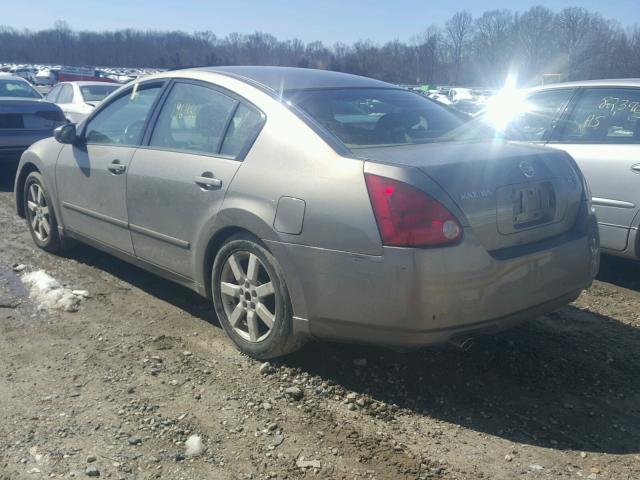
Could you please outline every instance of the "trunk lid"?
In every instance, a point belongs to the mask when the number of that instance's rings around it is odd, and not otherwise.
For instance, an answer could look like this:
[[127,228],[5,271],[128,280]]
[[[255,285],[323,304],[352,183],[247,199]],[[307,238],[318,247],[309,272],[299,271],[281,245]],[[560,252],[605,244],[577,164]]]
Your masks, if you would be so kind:
[[0,97],[0,130],[35,130],[33,131],[52,130],[66,121],[64,115],[59,107],[53,103],[37,99],[23,99],[4,97]]
[[360,149],[354,151],[358,157],[370,161],[416,168],[427,175],[443,189],[464,214],[467,222],[486,249],[491,251],[534,242],[564,233],[573,227],[583,198],[581,181],[567,155],[563,152],[540,147],[510,144],[503,142],[448,142],[406,146]]

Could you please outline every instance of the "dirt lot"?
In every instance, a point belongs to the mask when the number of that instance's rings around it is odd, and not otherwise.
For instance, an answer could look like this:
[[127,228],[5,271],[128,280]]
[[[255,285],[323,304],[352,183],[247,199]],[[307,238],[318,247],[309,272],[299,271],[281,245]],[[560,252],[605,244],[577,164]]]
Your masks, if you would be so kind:
[[[265,479],[269,478],[378,479],[476,479],[549,478],[640,479],[640,264],[605,258],[598,282],[572,306],[496,337],[479,339],[471,351],[463,352],[448,346],[404,354],[379,349],[327,344],[310,344],[297,354],[273,364],[273,371],[261,373],[261,364],[238,354],[222,332],[208,302],[187,290],[88,247],[80,247],[63,257],[37,251],[22,220],[14,214],[11,169],[0,169],[0,441],[0,479],[83,478],[89,474],[115,479]],[[44,269],[69,288],[90,291],[76,313],[38,310],[11,265],[24,263],[29,271]],[[186,439],[193,434],[201,436],[205,450],[199,457],[184,457]]]

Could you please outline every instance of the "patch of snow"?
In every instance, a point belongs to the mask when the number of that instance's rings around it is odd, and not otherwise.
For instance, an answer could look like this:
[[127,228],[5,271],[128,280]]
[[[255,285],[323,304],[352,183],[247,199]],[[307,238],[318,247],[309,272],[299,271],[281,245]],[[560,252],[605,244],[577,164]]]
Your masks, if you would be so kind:
[[43,270],[39,270],[25,274],[21,278],[22,282],[26,285],[30,287],[30,296],[36,303],[39,309],[59,309],[70,312],[76,312],[81,301],[88,296],[88,292],[84,290],[72,290],[64,287],[54,278],[49,275]]
[[191,435],[185,442],[186,451],[185,452],[186,456],[197,456],[201,455],[204,449],[202,442],[201,437],[197,435]]

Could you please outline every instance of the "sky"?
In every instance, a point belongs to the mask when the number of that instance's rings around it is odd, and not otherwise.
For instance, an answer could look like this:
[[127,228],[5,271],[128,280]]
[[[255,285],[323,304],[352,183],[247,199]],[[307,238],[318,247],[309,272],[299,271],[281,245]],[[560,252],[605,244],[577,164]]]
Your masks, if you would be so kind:
[[625,26],[640,22],[640,0],[539,0],[535,1],[515,0],[476,1],[472,0],[282,0],[70,0],[0,0],[0,25],[37,30],[51,27],[56,20],[65,20],[74,30],[111,30],[127,28],[162,30],[180,30],[189,32],[209,30],[222,37],[232,32],[249,33],[260,31],[273,34],[280,39],[298,38],[305,41],[320,40],[329,45],[339,41],[347,43],[368,39],[379,43],[397,39],[407,42],[414,35],[424,31],[431,24],[442,24],[457,11],[467,10],[476,16],[487,10],[503,8],[522,11],[534,5],[544,5],[556,11],[568,6],[581,6],[601,13],[604,17],[618,20]]

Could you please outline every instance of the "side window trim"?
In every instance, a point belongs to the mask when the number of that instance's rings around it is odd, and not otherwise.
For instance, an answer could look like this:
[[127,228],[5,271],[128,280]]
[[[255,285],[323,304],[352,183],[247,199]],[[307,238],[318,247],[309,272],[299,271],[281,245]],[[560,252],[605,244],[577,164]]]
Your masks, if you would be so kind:
[[[169,151],[237,161],[243,161],[246,156],[255,142],[266,122],[266,116],[263,111],[250,101],[234,92],[216,84],[195,79],[177,77],[170,80],[165,86],[165,90],[159,95],[158,102],[154,107],[150,116],[143,136],[138,148],[143,149],[163,151]],[[150,145],[152,135],[162,110],[172,89],[179,83],[196,85],[208,88],[227,96],[236,102],[228,117],[215,154],[203,152],[196,152],[184,150],[167,148]],[[258,113],[262,117],[262,122],[255,134],[250,140],[245,148],[235,157],[224,155],[220,153],[228,134],[231,123],[240,105],[242,104]]]
[[[145,137],[149,128],[149,123],[157,108],[159,100],[164,97],[167,87],[170,82],[167,82],[166,79],[156,79],[143,82],[138,82],[138,89],[143,88],[152,88],[153,85],[160,85],[160,91],[150,109],[150,114],[147,118],[143,130],[142,140],[136,145],[130,145],[108,144],[111,146],[120,147],[139,147],[143,144],[142,141]],[[130,95],[135,85],[132,85],[120,94],[113,98],[107,103],[103,103],[90,114],[82,124],[82,131],[79,133],[85,145],[92,145],[95,143],[90,143],[86,142],[86,130],[95,116],[115,102],[125,96]],[[95,144],[99,145],[103,144]]]

